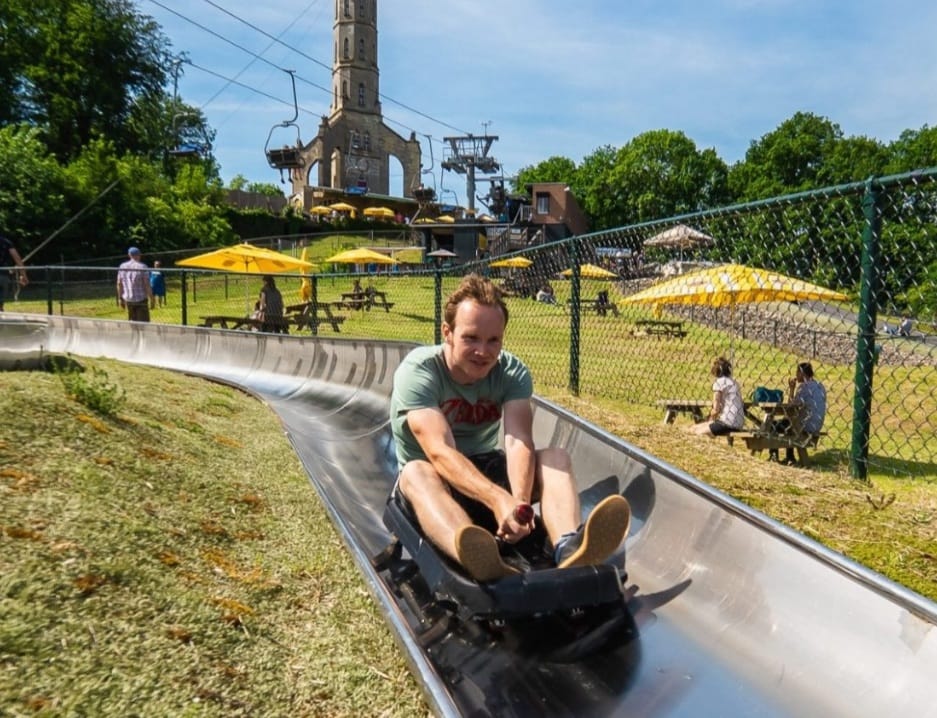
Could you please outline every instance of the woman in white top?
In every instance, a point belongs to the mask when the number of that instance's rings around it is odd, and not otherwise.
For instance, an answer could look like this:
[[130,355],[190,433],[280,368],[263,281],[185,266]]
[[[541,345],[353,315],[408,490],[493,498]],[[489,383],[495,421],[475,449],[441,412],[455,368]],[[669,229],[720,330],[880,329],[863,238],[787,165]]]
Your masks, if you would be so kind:
[[711,411],[707,420],[695,425],[690,428],[691,432],[699,435],[720,436],[743,429],[744,419],[744,405],[740,386],[731,376],[731,364],[727,359],[720,357],[714,361],[711,372],[715,379],[712,387],[713,391],[713,403]]

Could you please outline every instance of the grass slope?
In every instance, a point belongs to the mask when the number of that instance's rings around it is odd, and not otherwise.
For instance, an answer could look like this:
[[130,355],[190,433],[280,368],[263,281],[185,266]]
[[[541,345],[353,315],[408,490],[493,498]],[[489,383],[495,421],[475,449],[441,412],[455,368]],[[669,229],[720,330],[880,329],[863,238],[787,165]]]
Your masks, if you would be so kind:
[[275,418],[263,404],[231,388],[173,373],[101,360],[81,361],[99,369],[109,385],[126,390],[126,400],[114,415],[101,415],[67,397],[58,376],[40,372],[0,373],[0,411],[6,419],[0,441],[0,714],[13,716],[116,715],[155,716],[414,716],[428,713],[419,690]]

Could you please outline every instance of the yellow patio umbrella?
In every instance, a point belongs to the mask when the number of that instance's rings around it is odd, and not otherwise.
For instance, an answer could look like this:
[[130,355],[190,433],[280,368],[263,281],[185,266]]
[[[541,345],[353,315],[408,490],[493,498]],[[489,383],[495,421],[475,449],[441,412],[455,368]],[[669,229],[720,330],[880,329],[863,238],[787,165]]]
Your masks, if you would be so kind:
[[330,210],[333,210],[339,212],[346,212],[350,213],[352,217],[355,217],[356,208],[348,203],[340,202],[329,205]]
[[490,266],[494,268],[526,268],[533,265],[533,261],[523,256],[514,256],[502,260],[498,260],[491,263]]
[[[587,263],[580,265],[579,270],[580,276],[584,278],[599,279],[607,279],[618,278],[617,274],[596,265]],[[564,276],[569,278],[573,273],[573,269],[569,268],[560,273]]]
[[[271,274],[302,269],[313,269],[315,265],[303,259],[298,259],[289,255],[245,243],[241,243],[174,262],[178,266],[217,270],[250,274]],[[250,303],[247,297],[248,287],[245,281],[245,295],[248,311],[250,310]]]
[[455,220],[452,216],[448,215],[441,215],[435,219],[436,221],[442,223],[446,223],[450,224],[455,222]]
[[363,210],[364,216],[386,219],[392,219],[396,216],[393,210],[389,208],[380,206],[370,207]]
[[714,306],[726,306],[750,302],[821,300],[832,301],[847,301],[849,297],[839,292],[773,271],[736,264],[727,264],[694,271],[656,284],[642,291],[624,298],[623,303],[656,305],[679,304],[690,304]]
[[303,259],[299,259],[279,252],[245,243],[241,243],[177,261],[174,263],[179,266],[255,274],[269,274],[313,268],[315,265]]
[[385,254],[364,248],[356,248],[358,249],[346,250],[324,260],[326,262],[350,264],[397,264],[398,262],[392,257]]
[[309,212],[313,214],[321,215],[323,216],[331,214],[333,210],[329,207],[324,205],[317,205],[310,208]]
[[[848,300],[847,296],[839,292],[773,271],[736,264],[727,264],[694,271],[659,283],[621,300],[626,304],[646,304],[654,307],[655,313],[660,313],[662,307],[670,304],[691,305],[703,305],[717,307],[728,306],[733,314],[736,304],[777,301],[801,301],[814,300],[843,302]],[[730,358],[734,352],[730,341]]]

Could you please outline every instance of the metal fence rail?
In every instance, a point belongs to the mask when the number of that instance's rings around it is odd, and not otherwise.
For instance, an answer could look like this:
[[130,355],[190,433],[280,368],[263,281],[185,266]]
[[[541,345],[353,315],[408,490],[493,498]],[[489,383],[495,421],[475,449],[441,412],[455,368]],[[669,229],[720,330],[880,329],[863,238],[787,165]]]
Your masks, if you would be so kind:
[[[486,273],[504,289],[511,315],[506,345],[530,364],[539,387],[651,406],[664,399],[704,399],[711,397],[709,369],[716,356],[728,357],[747,397],[758,386],[786,389],[798,362],[809,361],[829,394],[824,446],[848,458],[853,476],[866,477],[870,464],[892,473],[937,475],[937,373],[937,168],[628,226],[553,243],[509,247],[512,253],[492,259],[512,258],[525,267],[497,267],[490,260],[458,265],[399,265],[391,267],[359,267],[362,284],[382,294],[387,304],[341,303],[353,285],[350,273],[320,273],[304,281],[297,275],[276,275],[287,305],[313,299],[316,311],[342,317],[340,324],[313,323],[302,329],[351,337],[433,342],[439,335],[440,301],[467,271]],[[722,302],[719,288],[712,286],[697,303],[632,304],[628,298],[645,289],[729,263],[777,272],[782,288],[801,280],[846,294],[848,301],[769,299]],[[115,268],[57,266],[30,269],[31,283],[7,309],[124,319],[115,299]],[[166,305],[152,311],[152,321],[196,325],[209,316],[247,316],[261,286],[257,275],[190,271],[164,267],[169,289]],[[537,301],[540,290],[552,291],[552,301]],[[300,246],[284,237],[295,254]]]

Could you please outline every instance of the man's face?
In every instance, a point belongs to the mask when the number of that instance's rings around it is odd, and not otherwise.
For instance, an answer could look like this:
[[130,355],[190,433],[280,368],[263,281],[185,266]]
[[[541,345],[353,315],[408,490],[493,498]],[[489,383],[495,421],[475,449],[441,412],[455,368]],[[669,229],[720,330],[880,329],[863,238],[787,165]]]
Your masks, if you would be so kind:
[[455,381],[461,384],[470,384],[482,379],[491,371],[497,361],[501,351],[505,326],[505,319],[500,307],[480,305],[473,301],[466,300],[459,304],[453,326],[444,323],[442,328],[444,337],[446,358],[449,369]]

